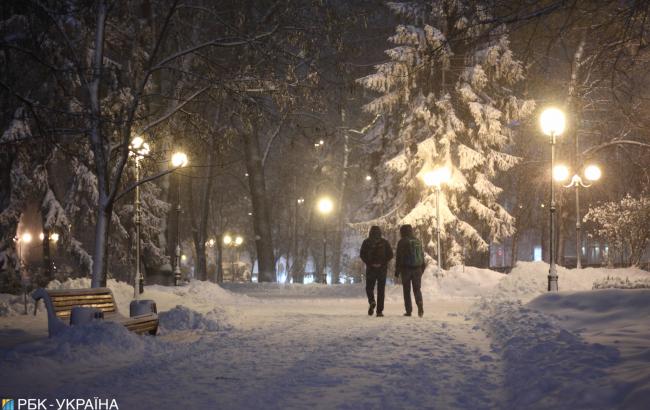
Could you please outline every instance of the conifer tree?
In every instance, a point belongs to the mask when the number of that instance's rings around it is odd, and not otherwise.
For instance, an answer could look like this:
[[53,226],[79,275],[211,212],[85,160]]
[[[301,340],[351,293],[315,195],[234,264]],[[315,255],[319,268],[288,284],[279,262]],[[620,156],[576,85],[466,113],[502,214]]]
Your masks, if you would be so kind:
[[451,170],[452,178],[442,189],[440,211],[446,263],[460,264],[464,247],[481,252],[487,251],[489,241],[499,241],[513,233],[513,218],[499,200],[502,189],[493,183],[498,172],[508,171],[519,159],[507,152],[517,124],[532,112],[535,103],[517,96],[517,87],[524,78],[524,69],[513,55],[505,28],[493,26],[487,9],[476,2],[457,0],[434,0],[423,5],[412,3],[388,3],[390,8],[411,23],[399,25],[389,41],[396,46],[386,51],[390,61],[376,66],[376,72],[357,81],[366,88],[381,94],[365,106],[366,111],[384,117],[370,133],[378,156],[377,173],[382,184],[378,186],[373,208],[381,215],[373,222],[393,227],[397,224],[410,223],[427,239],[432,250],[435,233],[435,194],[422,183],[422,175],[436,167],[445,166]]

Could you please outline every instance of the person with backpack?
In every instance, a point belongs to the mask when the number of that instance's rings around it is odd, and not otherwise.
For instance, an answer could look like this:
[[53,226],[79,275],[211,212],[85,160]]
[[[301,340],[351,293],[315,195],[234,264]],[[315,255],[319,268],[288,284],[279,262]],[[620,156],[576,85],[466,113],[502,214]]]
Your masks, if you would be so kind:
[[[382,233],[379,226],[371,226],[369,233],[369,237],[363,241],[360,252],[360,256],[366,267],[366,291],[369,304],[368,315],[372,316],[375,308],[377,317],[383,317],[385,288],[388,264],[393,257],[393,252],[391,247],[387,240],[382,237]],[[375,302],[374,292],[375,282],[377,285],[377,301]]]
[[421,278],[425,268],[424,254],[421,242],[414,235],[412,226],[407,224],[400,227],[400,239],[397,246],[396,257],[395,278],[401,277],[405,308],[406,311],[404,316],[411,316],[412,309],[412,305],[410,292],[412,287],[418,311],[418,316],[422,317],[424,313],[423,308],[423,300],[421,290]]

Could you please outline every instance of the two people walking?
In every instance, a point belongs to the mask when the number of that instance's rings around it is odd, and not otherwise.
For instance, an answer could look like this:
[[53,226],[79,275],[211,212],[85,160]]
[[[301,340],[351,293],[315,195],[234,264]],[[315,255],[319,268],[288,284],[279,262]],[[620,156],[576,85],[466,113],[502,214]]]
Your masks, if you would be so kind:
[[[425,268],[424,254],[421,243],[415,236],[411,225],[401,225],[400,230],[400,239],[397,246],[395,266],[395,278],[401,277],[403,288],[405,311],[404,316],[411,316],[412,312],[411,288],[412,288],[418,310],[418,316],[422,317],[424,312],[421,288],[421,278]],[[393,251],[387,240],[382,237],[381,229],[377,226],[372,226],[369,233],[369,237],[363,241],[359,255],[366,266],[366,291],[369,304],[368,315],[372,315],[376,307],[376,317],[382,317],[384,308],[385,286],[388,268],[388,263],[393,259]],[[375,301],[374,293],[375,283],[377,287],[377,300]]]

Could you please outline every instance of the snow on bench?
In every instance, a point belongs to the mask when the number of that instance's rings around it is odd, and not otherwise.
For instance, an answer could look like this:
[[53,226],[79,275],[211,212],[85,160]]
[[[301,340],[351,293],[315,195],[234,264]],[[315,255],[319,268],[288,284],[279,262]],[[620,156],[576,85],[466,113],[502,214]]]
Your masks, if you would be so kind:
[[35,312],[39,300],[43,299],[48,315],[48,332],[51,337],[69,325],[73,307],[95,308],[102,312],[104,320],[112,321],[121,324],[129,330],[139,334],[148,333],[152,335],[156,334],[159,322],[155,303],[151,301],[137,301],[141,304],[146,303],[149,307],[150,313],[134,315],[130,317],[125,317],[119,313],[111,290],[106,288],[70,289],[50,290],[39,288],[32,293],[32,297],[35,301]]

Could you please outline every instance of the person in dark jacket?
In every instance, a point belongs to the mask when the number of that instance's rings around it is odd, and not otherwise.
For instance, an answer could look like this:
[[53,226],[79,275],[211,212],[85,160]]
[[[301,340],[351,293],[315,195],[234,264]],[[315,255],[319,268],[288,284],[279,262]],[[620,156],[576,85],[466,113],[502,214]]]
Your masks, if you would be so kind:
[[[405,308],[405,312],[404,316],[411,316],[412,308],[412,304],[410,292],[412,287],[418,311],[418,316],[422,317],[424,312],[423,309],[423,302],[421,290],[421,279],[426,265],[422,256],[422,263],[418,266],[414,266],[410,263],[413,259],[412,254],[412,246],[410,241],[416,239],[414,235],[412,226],[407,224],[400,227],[400,239],[397,246],[396,255],[395,277],[401,277],[402,282]],[[419,251],[422,252],[421,243],[416,241],[420,248]]]
[[[372,315],[376,306],[376,317],[383,317],[385,287],[387,274],[388,263],[393,257],[393,252],[391,247],[387,240],[383,238],[380,227],[376,226],[372,226],[369,233],[369,237],[363,241],[360,252],[360,256],[366,267],[366,291],[369,304],[368,315]],[[377,284],[377,300],[375,303],[374,290],[376,282]]]

